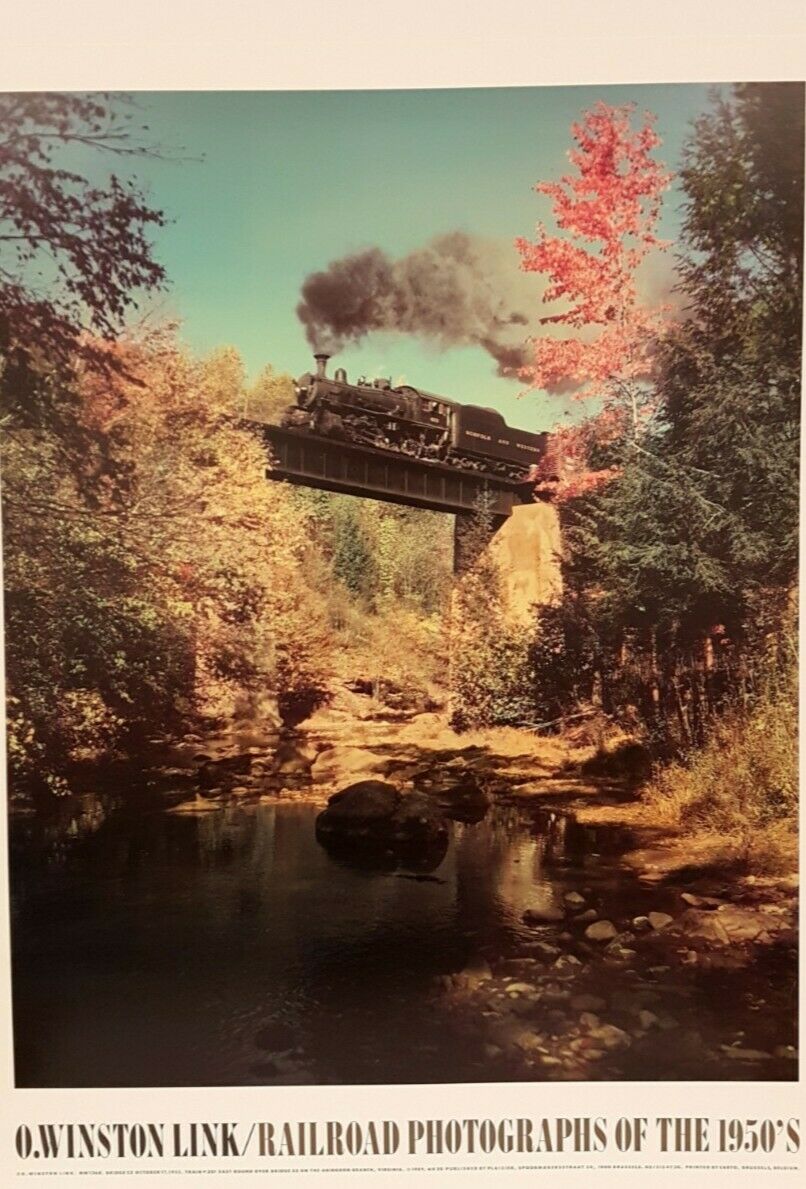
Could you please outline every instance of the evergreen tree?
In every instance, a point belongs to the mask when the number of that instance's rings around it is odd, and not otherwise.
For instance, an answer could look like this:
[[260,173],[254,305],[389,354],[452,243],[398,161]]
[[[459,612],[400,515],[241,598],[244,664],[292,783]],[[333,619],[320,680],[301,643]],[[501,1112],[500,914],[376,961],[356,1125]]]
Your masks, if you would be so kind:
[[685,151],[681,176],[686,197],[678,263],[685,304],[684,317],[658,348],[655,416],[640,437],[625,433],[620,440],[594,443],[587,462],[595,473],[610,467],[612,480],[564,504],[566,588],[577,596],[574,606],[590,626],[605,693],[615,710],[628,701],[642,703],[656,725],[667,706],[687,743],[701,736],[701,721],[737,679],[746,681],[759,640],[781,620],[796,576],[802,275],[803,163],[803,87],[798,84],[748,84],[735,87],[729,98],[714,96],[712,109],[697,120]]

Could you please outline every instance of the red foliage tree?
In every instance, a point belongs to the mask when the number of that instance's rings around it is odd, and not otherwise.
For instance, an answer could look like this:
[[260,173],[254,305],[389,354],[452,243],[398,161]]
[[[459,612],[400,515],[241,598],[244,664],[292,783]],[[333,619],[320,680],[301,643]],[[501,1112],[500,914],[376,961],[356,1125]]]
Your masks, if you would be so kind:
[[651,375],[653,345],[666,323],[666,307],[643,304],[636,283],[637,270],[650,251],[668,246],[655,235],[662,195],[672,177],[652,155],[660,140],[653,127],[654,117],[647,112],[639,129],[632,126],[633,104],[613,108],[601,101],[571,128],[577,147],[568,154],[576,170],[554,182],[541,182],[534,188],[552,199],[555,222],[564,235],[550,235],[541,222],[534,242],[521,238],[516,241],[524,271],[543,273],[548,279],[544,302],[566,302],[566,309],[541,319],[542,324],[569,327],[569,336],[532,338],[533,359],[520,373],[534,389],[574,385],[576,399],[599,398],[599,412],[584,425],[557,430],[549,466],[560,475],[560,494],[571,494],[613,472],[590,472],[586,464],[590,442],[608,443],[631,426],[634,435],[651,406],[646,382]]

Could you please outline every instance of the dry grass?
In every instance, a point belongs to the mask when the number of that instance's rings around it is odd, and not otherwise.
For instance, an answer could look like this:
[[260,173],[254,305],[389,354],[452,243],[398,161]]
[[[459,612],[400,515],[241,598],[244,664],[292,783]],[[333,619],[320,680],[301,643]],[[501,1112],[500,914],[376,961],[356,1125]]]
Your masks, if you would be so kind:
[[754,868],[768,871],[790,869],[797,859],[798,754],[797,741],[797,705],[794,673],[771,681],[767,689],[752,709],[735,708],[717,721],[705,746],[685,763],[675,763],[655,773],[645,788],[644,800],[655,821],[697,836],[714,835],[722,839],[725,848]]

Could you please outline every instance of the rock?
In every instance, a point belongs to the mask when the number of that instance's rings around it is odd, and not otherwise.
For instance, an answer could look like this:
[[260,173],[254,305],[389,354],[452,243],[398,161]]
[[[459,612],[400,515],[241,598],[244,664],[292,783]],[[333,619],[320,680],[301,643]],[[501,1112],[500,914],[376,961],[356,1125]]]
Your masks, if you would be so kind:
[[552,969],[556,971],[566,973],[575,972],[582,964],[578,958],[571,954],[561,954],[553,964]]
[[646,931],[651,927],[649,917],[641,915],[634,918],[632,922],[632,927],[638,931]]
[[394,786],[378,780],[358,781],[330,797],[327,808],[316,818],[316,835],[319,842],[348,860],[354,856],[356,861],[368,859],[386,866],[402,859],[433,869],[443,859],[447,846],[448,833],[446,824],[434,802],[424,794],[413,792],[404,795]]
[[615,941],[606,947],[606,961],[611,962],[627,962],[632,960],[636,955],[636,950],[623,946],[620,941]]
[[585,903],[585,897],[578,892],[574,891],[564,894],[564,900],[567,905],[572,908],[581,908]]
[[600,1027],[601,1022],[599,1016],[590,1012],[584,1012],[580,1014],[579,1022],[580,1026],[589,1031]]
[[618,931],[613,923],[608,920],[599,920],[587,927],[585,931],[585,936],[590,940],[599,942],[611,940],[617,936]]
[[798,1051],[793,1045],[779,1045],[774,1050],[774,1056],[777,1058],[793,1060],[798,1060]]
[[713,897],[698,895],[691,893],[685,892],[681,894],[681,899],[687,904],[692,907],[699,908],[704,908],[708,907],[715,908],[720,906],[723,902]]
[[659,1024],[659,1017],[647,1009],[644,1009],[638,1012],[638,1016],[641,1027],[646,1030]]
[[413,791],[401,796],[391,819],[394,825],[395,837],[401,838],[424,831],[434,831],[447,835],[447,828],[442,814],[427,795]]
[[567,1002],[570,998],[570,992],[568,989],[561,987],[559,983],[552,982],[545,985],[541,988],[541,999],[547,1004],[558,1004]]
[[591,908],[577,915],[573,918],[575,923],[583,923],[597,920],[598,915],[595,909]]
[[723,904],[715,911],[690,908],[679,918],[679,924],[684,933],[693,937],[699,937],[721,945],[753,941],[765,943],[772,939],[771,934],[776,931],[776,921],[768,914],[763,914],[760,910],[728,904]]
[[719,944],[728,944],[730,940],[726,930],[717,913],[707,912],[692,908],[683,913],[678,920],[678,926],[687,936],[699,938]]
[[536,988],[534,984],[523,982],[517,982],[507,985],[507,994],[517,994],[534,992]]
[[515,1046],[523,1052],[527,1053],[542,1049],[544,1045],[544,1037],[540,1034],[535,1032],[531,1029],[524,1029],[514,1042]]
[[614,1025],[610,1024],[602,1024],[590,1030],[590,1034],[593,1039],[597,1041],[607,1049],[613,1049],[630,1045],[631,1039],[628,1033]]
[[770,940],[768,931],[775,928],[775,923],[771,921],[768,914],[763,914],[759,909],[745,908],[736,905],[722,904],[712,915],[717,918],[726,932],[729,940],[733,942],[754,941],[764,942],[763,934],[768,933],[766,940]]
[[766,1060],[771,1059],[771,1054],[767,1052],[759,1050],[722,1045],[720,1047],[726,1057],[737,1060],[752,1061]]
[[328,807],[320,817],[327,813],[329,822],[347,819],[368,822],[390,818],[401,802],[401,794],[395,786],[380,781],[368,780],[355,783],[329,797]]
[[541,905],[528,908],[522,913],[522,920],[527,924],[536,924],[556,922],[564,919],[564,912],[560,909],[555,907]]
[[487,961],[481,957],[469,963],[457,976],[457,980],[461,980],[461,984],[472,990],[479,986],[482,982],[489,981],[492,977],[492,971]]
[[674,918],[666,913],[653,911],[648,914],[648,920],[652,929],[659,931],[665,928],[672,923]]
[[437,784],[429,789],[429,794],[435,796],[442,807],[445,816],[451,819],[472,824],[482,820],[490,807],[492,801],[481,787],[471,771],[462,780],[447,784]]
[[244,796],[249,795],[254,791],[245,785],[238,785],[233,787],[230,791],[232,796]]
[[572,997],[570,1001],[570,1005],[573,1010],[584,1012],[597,1012],[603,1010],[606,1006],[606,1000],[600,997],[589,994],[580,994]]
[[492,1022],[490,1028],[490,1042],[498,1045],[504,1049],[515,1048],[524,1051],[542,1046],[545,1039],[531,1027],[518,1018],[508,1015]]
[[366,749],[338,745],[319,752],[310,766],[310,775],[313,783],[338,784],[363,776],[373,776],[382,777],[388,775],[393,765],[389,758],[379,756]]
[[536,952],[547,958],[553,957],[559,955],[561,951],[559,947],[543,941],[528,942],[522,947],[524,951],[531,953]]

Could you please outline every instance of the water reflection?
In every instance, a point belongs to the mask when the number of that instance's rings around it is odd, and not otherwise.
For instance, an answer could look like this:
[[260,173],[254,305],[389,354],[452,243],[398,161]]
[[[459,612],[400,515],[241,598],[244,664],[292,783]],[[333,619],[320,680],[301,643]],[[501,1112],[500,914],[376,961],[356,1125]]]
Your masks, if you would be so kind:
[[420,842],[409,841],[391,847],[383,843],[357,845],[355,838],[318,834],[319,842],[334,861],[348,867],[369,871],[392,872],[402,868],[415,872],[433,872],[440,866],[448,850],[449,838],[445,834]]
[[[316,844],[316,805],[281,804],[235,805],[195,816],[156,812],[112,816],[54,861],[36,861],[29,830],[16,834],[12,850],[14,1006],[18,1086],[240,1084],[256,1081],[462,1081],[486,1077],[449,1035],[426,1001],[435,975],[460,969],[477,951],[504,952],[524,931],[522,912],[537,905],[554,906],[562,897],[562,870],[556,867],[569,825],[536,832],[530,818],[517,809],[497,806],[479,824],[451,823],[442,851],[427,860],[395,855],[393,867],[355,862]],[[298,1055],[290,1066],[259,1052],[268,1025],[294,1033]]]

